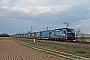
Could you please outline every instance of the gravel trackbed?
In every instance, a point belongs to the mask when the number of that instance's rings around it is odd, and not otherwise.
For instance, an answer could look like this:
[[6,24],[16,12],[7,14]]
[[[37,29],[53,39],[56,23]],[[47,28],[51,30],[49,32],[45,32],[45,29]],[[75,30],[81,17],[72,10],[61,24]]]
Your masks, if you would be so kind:
[[66,60],[64,58],[58,57],[57,56],[46,53],[36,50],[29,48],[18,43],[13,40],[0,40],[0,60]]

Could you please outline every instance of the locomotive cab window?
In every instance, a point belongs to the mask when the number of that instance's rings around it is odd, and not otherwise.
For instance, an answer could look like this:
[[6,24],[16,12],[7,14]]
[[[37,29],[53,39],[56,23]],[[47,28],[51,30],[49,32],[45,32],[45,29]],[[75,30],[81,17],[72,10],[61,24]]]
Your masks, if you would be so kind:
[[67,32],[70,33],[74,33],[74,29],[67,29]]

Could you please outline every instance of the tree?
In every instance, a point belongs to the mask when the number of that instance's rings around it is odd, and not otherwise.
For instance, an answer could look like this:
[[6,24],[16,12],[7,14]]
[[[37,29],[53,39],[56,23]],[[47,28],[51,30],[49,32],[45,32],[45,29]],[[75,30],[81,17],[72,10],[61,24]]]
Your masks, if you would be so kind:
[[84,35],[81,31],[81,29],[77,29],[76,32],[76,41],[78,41],[78,37],[81,37],[82,41],[84,41]]
[[82,32],[81,36],[83,42],[84,40],[84,34]]
[[78,39],[77,38],[81,33],[81,29],[77,29],[76,32],[76,42]]

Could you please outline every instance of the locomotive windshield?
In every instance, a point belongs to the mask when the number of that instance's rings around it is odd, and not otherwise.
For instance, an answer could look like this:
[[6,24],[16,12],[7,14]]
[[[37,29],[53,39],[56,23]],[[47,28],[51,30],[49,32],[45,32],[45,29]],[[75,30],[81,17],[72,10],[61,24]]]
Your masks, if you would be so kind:
[[75,29],[67,29],[67,33],[75,33],[74,30]]

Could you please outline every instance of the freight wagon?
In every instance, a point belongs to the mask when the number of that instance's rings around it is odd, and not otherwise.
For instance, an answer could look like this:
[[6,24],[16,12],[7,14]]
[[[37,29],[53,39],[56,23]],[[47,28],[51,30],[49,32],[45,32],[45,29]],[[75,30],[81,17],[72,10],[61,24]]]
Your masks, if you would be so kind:
[[32,32],[34,33],[29,33],[28,36],[29,39],[34,39],[35,37],[36,32]]

